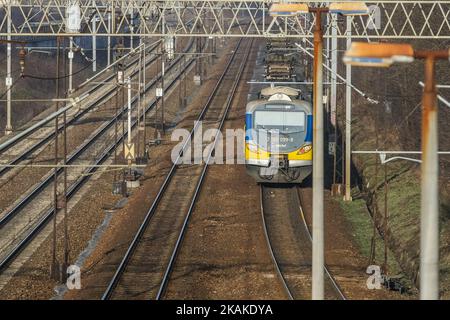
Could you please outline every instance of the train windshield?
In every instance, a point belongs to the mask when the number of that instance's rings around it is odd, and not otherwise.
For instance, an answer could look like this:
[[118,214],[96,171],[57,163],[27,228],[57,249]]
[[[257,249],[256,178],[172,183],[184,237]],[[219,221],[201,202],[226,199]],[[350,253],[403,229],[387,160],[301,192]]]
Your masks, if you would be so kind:
[[263,149],[272,152],[291,152],[299,148],[304,142],[306,134],[306,114],[304,111],[288,109],[293,107],[289,105],[273,105],[273,109],[277,108],[279,110],[256,110],[254,113],[254,121],[253,126],[255,130],[257,130],[256,140],[258,145]]
[[273,130],[278,131],[285,134],[294,133],[305,132],[305,127],[306,117],[304,111],[281,111],[257,110],[254,115],[254,129]]

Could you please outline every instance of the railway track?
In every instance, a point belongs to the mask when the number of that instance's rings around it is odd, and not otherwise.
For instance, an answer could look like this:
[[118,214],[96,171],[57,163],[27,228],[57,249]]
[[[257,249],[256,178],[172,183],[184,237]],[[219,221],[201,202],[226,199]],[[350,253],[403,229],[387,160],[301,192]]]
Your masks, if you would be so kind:
[[[76,164],[78,159],[79,159],[86,153],[87,149],[92,147],[93,143],[105,134],[127,111],[127,107],[126,104],[118,110],[118,114],[110,116],[110,119],[105,119],[102,125],[97,125],[97,129],[93,133],[93,134],[77,146],[68,157],[67,162],[69,165]],[[27,204],[46,186],[53,181],[54,177],[52,172],[49,172],[39,184],[34,185],[32,189],[24,195],[19,201],[14,203],[7,211],[1,212],[0,221],[0,230],[4,227],[7,222],[20,210]],[[146,92],[157,83],[161,77],[159,76],[148,83],[144,89]],[[167,72],[170,72],[176,63],[181,60],[178,59],[168,66]],[[136,94],[132,99],[133,104],[138,100],[138,96]],[[190,50],[192,46],[192,41],[186,49]],[[58,174],[62,172],[63,168],[59,168]],[[99,154],[97,152],[93,154]]]
[[[311,272],[312,238],[304,217],[300,199],[296,187],[283,187],[277,186],[272,187],[261,185],[260,194],[262,222],[269,251],[271,256],[279,279],[286,293],[287,299],[311,299]],[[326,266],[324,266],[326,275],[325,288],[325,298],[335,300],[346,300],[345,296]]]
[[[47,123],[31,131],[25,135],[19,134],[7,140],[15,143],[4,143],[0,148],[0,178],[13,169],[13,166],[30,159],[32,155],[45,147],[50,142],[54,139],[55,132],[53,124],[49,125],[50,119]],[[67,127],[71,126],[88,114],[93,109],[104,101],[107,100],[115,94],[116,88],[114,81],[117,73],[111,72],[104,77],[100,77],[99,82],[86,90],[75,91],[75,94],[79,96],[89,95],[88,101],[87,105],[78,112],[76,107],[73,107],[67,111]],[[133,78],[140,72],[136,68],[139,62],[139,58],[136,58],[127,65],[125,74]],[[157,54],[150,59],[146,60],[146,68],[157,60]],[[148,51],[149,56],[159,46],[154,44]],[[63,123],[58,127],[60,133],[63,129]],[[111,86],[104,85],[110,81]]]
[[[181,247],[186,230],[197,199],[212,156],[214,147],[208,150],[208,157],[203,165],[188,165],[178,163],[190,140],[186,140],[180,151],[179,155],[169,171],[143,221],[128,248],[101,299],[162,299],[176,263],[176,259]],[[240,39],[223,72],[203,107],[193,128],[190,133],[190,139],[199,127],[199,121],[203,121],[203,129],[217,128],[219,133],[226,118],[252,46],[252,42],[245,47]],[[241,62],[237,57],[241,54]]]
[[[54,214],[54,208],[52,204],[52,191],[51,184],[55,175],[49,174],[7,212],[3,215],[0,221],[0,271],[4,271],[14,259],[32,240],[44,227]],[[114,124],[117,118],[128,112],[125,104],[116,116],[105,122],[68,157],[68,164],[82,164],[88,168],[73,168],[69,173],[68,196],[68,202],[91,177],[98,168],[94,166],[101,164],[107,160],[116,147],[120,145],[127,134],[127,130],[118,134],[118,139],[114,142]],[[180,76],[192,66],[194,59],[190,59],[178,73],[169,73],[182,60],[181,55],[167,67],[166,80],[166,91],[170,90],[178,80]],[[151,112],[159,98],[149,98],[145,101],[146,109],[145,113]],[[145,91],[153,87],[159,80],[160,76],[146,84]],[[136,126],[138,121],[136,107],[132,116],[132,129]],[[133,105],[137,102],[139,96],[135,95],[132,100]],[[187,50],[191,50],[192,42],[188,45]],[[93,160],[88,156],[93,154],[96,156]]]

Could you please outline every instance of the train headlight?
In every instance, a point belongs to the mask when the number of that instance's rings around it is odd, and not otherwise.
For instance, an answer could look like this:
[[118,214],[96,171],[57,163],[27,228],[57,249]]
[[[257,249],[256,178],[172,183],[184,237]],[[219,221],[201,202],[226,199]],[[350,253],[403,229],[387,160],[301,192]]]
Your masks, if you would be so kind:
[[312,150],[312,145],[306,145],[302,147],[298,150],[297,154],[304,154]]
[[251,143],[247,143],[247,149],[248,147],[249,151],[254,152],[256,153],[258,150],[258,146],[255,144]]

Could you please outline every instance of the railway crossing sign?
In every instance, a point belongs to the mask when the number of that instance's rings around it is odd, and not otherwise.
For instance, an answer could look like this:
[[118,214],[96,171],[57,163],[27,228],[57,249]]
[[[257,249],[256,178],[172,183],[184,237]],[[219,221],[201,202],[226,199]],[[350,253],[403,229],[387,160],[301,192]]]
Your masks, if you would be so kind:
[[134,143],[125,143],[124,148],[124,158],[127,160],[134,160],[135,158],[135,148]]

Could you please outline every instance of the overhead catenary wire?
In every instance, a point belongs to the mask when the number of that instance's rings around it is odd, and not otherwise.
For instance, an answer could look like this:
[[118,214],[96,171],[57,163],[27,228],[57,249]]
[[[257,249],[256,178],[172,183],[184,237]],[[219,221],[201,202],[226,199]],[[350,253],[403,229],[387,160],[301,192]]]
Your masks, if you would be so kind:
[[[14,73],[20,70],[20,68],[18,68],[16,69],[11,71],[11,73]],[[2,73],[1,75],[0,73],[0,77],[3,77],[7,75],[7,73]]]
[[63,76],[57,77],[43,77],[35,75],[25,74],[21,76],[24,78],[29,78],[41,80],[48,80],[52,81],[57,80],[68,78],[68,77],[76,75],[89,68],[92,63],[91,61],[89,64],[82,68],[71,74],[67,74]]
[[[373,104],[379,104],[380,102],[370,97],[365,93],[361,90],[354,86],[353,84],[349,83],[348,85],[370,103]],[[339,79],[345,83],[347,83],[347,80],[338,73],[335,73],[326,65],[323,66],[329,71],[336,75]],[[311,57],[315,56],[314,55],[308,51],[308,50],[298,43],[295,43],[296,46],[302,50],[308,55]],[[307,39],[304,40],[308,41],[311,46],[312,42]]]

